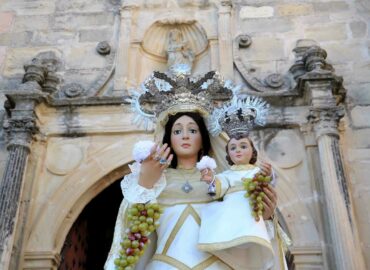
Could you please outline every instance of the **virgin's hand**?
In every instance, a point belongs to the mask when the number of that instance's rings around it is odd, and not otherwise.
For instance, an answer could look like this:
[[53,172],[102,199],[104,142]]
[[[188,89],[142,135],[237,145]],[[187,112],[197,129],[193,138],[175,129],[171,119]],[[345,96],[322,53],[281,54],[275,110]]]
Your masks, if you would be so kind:
[[270,163],[264,161],[260,161],[258,165],[258,166],[260,169],[262,173],[263,174],[267,176],[271,176],[272,172],[272,168]]
[[277,204],[277,194],[273,187],[269,184],[268,186],[263,188],[263,190],[266,195],[263,199],[264,208],[263,219],[266,220],[271,218],[273,214]]
[[168,167],[171,162],[173,158],[172,153],[170,156],[170,147],[165,143],[161,148],[157,150],[158,147],[156,143],[152,148],[149,156],[142,162],[141,167],[139,181],[139,185],[140,185],[146,188],[152,188],[155,183],[159,180],[164,170]]
[[201,171],[201,181],[205,181],[208,185],[209,184],[213,181],[214,177],[214,175],[213,171],[207,168]]

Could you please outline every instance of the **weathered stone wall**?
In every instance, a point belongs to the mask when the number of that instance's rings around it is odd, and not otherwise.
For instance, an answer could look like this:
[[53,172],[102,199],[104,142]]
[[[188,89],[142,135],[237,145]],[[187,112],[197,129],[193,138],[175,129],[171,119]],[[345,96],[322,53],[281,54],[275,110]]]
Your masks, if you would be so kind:
[[[347,178],[355,212],[355,225],[358,229],[367,265],[370,268],[370,217],[366,206],[370,200],[370,183],[367,177],[370,173],[370,116],[370,54],[369,50],[370,34],[370,4],[367,0],[320,1],[316,0],[302,1],[239,0],[234,2],[232,13],[232,39],[240,34],[248,34],[252,39],[252,45],[241,52],[241,57],[250,75],[263,79],[268,74],[277,72],[286,73],[294,58],[292,51],[298,39],[314,39],[328,54],[328,62],[334,66],[337,75],[343,76],[344,85],[347,90],[346,107],[346,115],[341,124],[341,146]],[[23,0],[0,0],[0,91],[15,89],[21,83],[24,72],[23,65],[40,52],[53,51],[62,61],[57,74],[62,80],[58,87],[61,94],[72,83],[78,83],[88,96],[97,85],[102,85],[109,75],[113,64],[112,58],[96,53],[96,47],[99,42],[106,40],[112,47],[113,52],[117,50],[120,23],[119,14],[121,3],[117,0],[80,0],[50,1],[42,0],[29,1]],[[130,52],[133,56],[127,64],[130,71],[122,84],[126,87],[135,86],[144,78],[152,67],[165,68],[165,60],[150,55],[139,49],[149,25],[146,21],[168,14],[190,15],[202,22],[210,41],[210,48],[198,56],[195,63],[195,71],[200,74],[212,68],[222,69],[227,60],[215,57],[220,48],[217,44],[217,1],[158,1],[123,1],[127,4],[133,2],[131,33],[129,37],[121,37],[121,41],[130,40]],[[312,215],[319,213],[316,195],[308,192],[315,189],[306,175],[295,184],[301,199],[306,201]],[[295,130],[292,135],[283,134],[282,138],[297,138],[297,147],[310,147],[309,139],[295,136]],[[6,157],[4,137],[1,132],[0,149],[0,171],[3,171]],[[47,146],[38,141],[36,155],[44,159]],[[309,169],[318,169],[315,164],[308,165],[306,161],[295,168],[302,173]],[[116,90],[112,80],[108,80],[104,92],[108,96]],[[243,77],[234,66],[233,76],[236,81],[243,82]],[[62,113],[61,120],[54,125],[64,125],[68,114]],[[297,171],[289,171],[290,176],[288,182],[300,175]],[[57,185],[50,185],[48,194],[53,194],[52,190]],[[41,209],[33,208],[30,217]],[[276,149],[270,153],[268,149],[267,153],[271,155],[278,153]],[[41,203],[46,200],[40,197],[35,200]],[[38,172],[40,175],[50,173],[45,170]],[[58,181],[57,175],[48,181]],[[288,200],[284,199],[285,206],[289,208]],[[4,103],[5,97],[1,95],[0,102]],[[0,119],[6,113],[2,109]],[[125,59],[119,64],[126,64]],[[275,157],[278,164],[279,156]]]
[[336,74],[343,76],[344,86],[347,90],[346,107],[346,116],[343,122],[341,144],[347,177],[355,211],[356,220],[366,260],[367,267],[370,267],[370,220],[366,203],[370,201],[370,184],[368,177],[370,170],[368,165],[370,161],[370,116],[370,54],[369,50],[370,26],[370,6],[368,1],[274,1],[273,5],[271,1],[239,1],[249,6],[241,7],[240,16],[240,31],[250,34],[253,40],[252,46],[258,44],[252,52],[252,48],[245,59],[257,72],[283,72],[289,67],[289,63],[293,55],[291,51],[296,40],[304,38],[316,40],[328,53],[328,60],[336,70]]

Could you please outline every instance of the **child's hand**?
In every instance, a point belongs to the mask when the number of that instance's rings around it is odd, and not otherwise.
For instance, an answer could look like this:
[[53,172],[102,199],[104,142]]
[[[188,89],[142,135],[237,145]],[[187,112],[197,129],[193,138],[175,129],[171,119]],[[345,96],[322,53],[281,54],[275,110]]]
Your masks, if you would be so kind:
[[269,184],[268,186],[263,188],[263,190],[266,195],[263,199],[264,209],[264,210],[263,216],[264,220],[270,219],[273,214],[277,205],[277,194],[274,188]]
[[264,174],[266,176],[271,176],[272,172],[271,164],[261,160],[258,165],[258,166],[260,169],[263,175]]
[[214,175],[213,171],[207,168],[202,170],[201,171],[201,181],[205,181],[208,185],[209,184],[213,181],[214,177]]

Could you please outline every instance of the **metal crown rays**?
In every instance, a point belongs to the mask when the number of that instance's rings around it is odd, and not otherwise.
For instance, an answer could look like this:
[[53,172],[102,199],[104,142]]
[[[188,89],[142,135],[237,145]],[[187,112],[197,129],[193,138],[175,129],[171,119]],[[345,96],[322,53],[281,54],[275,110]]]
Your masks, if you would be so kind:
[[133,123],[139,126],[143,126],[146,130],[151,129],[162,112],[174,113],[182,111],[198,111],[208,115],[212,113],[216,103],[229,102],[239,89],[239,87],[233,85],[231,81],[224,81],[218,72],[211,71],[199,78],[190,77],[188,72],[181,72],[180,68],[179,71],[170,73],[153,72],[151,76],[144,81],[140,90],[129,90],[130,98],[125,100],[130,102],[134,113]]
[[256,125],[264,125],[269,106],[267,103],[260,98],[248,96],[245,100],[240,100],[235,95],[230,104],[225,106],[218,109],[215,109],[209,119],[209,130],[212,135],[215,136],[224,131],[228,134],[229,137],[236,136],[234,135],[248,133]]

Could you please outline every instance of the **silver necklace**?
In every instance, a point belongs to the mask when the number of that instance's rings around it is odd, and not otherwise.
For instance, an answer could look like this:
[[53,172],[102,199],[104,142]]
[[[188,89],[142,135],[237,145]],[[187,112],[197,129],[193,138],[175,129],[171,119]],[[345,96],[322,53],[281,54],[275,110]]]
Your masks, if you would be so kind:
[[[186,182],[181,186],[181,190],[186,193],[189,193],[194,189],[192,185],[190,184],[188,179],[186,179]],[[178,170],[182,176],[183,178],[184,180],[185,178],[185,176],[182,170],[184,170],[179,168]],[[188,175],[189,178],[191,176],[189,175]],[[193,174],[190,175],[193,175],[194,173],[193,171]]]
[[184,191],[186,193],[188,193],[192,191],[193,189],[192,185],[188,182],[188,181],[187,179],[186,183],[183,184],[181,188],[183,192]]

